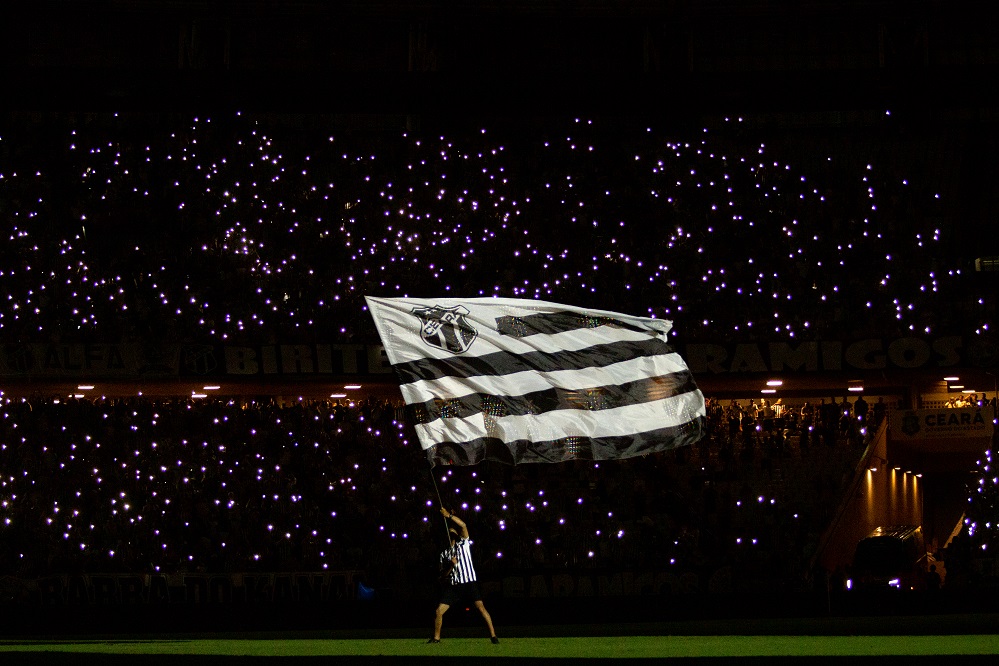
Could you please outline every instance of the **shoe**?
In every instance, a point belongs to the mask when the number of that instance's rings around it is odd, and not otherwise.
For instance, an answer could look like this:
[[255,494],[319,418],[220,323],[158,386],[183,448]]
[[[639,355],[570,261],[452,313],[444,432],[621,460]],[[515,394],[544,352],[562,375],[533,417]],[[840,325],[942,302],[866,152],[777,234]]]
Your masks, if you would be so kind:
[[499,644],[499,640],[498,637],[494,636],[492,637],[491,638],[491,643],[494,644]]
[[427,642],[429,644],[440,643],[440,639],[431,637]]

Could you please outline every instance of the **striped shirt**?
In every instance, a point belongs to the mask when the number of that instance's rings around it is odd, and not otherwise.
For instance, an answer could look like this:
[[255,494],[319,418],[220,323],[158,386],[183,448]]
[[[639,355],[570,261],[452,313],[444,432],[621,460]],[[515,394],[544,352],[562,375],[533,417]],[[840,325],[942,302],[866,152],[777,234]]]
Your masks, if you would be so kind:
[[452,558],[456,557],[457,561],[450,573],[448,582],[452,585],[477,581],[470,550],[471,539],[460,538],[454,545],[441,553],[441,566],[445,568],[450,567]]

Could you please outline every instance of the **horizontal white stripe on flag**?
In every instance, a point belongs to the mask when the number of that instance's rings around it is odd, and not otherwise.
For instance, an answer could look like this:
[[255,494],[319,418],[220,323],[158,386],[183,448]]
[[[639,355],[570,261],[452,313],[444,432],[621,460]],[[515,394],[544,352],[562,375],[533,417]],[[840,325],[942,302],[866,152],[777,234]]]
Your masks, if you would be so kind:
[[590,438],[625,436],[667,427],[680,426],[706,413],[700,392],[696,391],[661,400],[599,411],[579,410],[563,410],[537,415],[523,415],[494,418],[479,414],[464,419],[439,419],[431,423],[415,425],[421,446],[425,450],[444,442],[459,444],[483,438],[496,438],[505,442],[527,441],[547,441],[575,436]]
[[547,372],[527,371],[503,375],[483,375],[466,378],[444,377],[432,380],[424,380],[401,385],[403,397],[407,404],[421,403],[434,399],[449,399],[477,393],[492,395],[517,396],[554,387],[575,390],[620,384],[656,376],[663,376],[686,371],[687,367],[677,353],[671,353],[658,356],[638,358],[602,367]]
[[[454,353],[428,344],[422,340],[420,319],[412,313],[415,308],[437,305],[444,307],[463,306],[470,312],[464,318],[477,330],[478,336],[468,349],[461,353],[461,357],[475,357],[502,351],[519,354],[541,351],[546,352],[573,351],[610,341],[639,341],[657,337],[664,339],[672,324],[667,320],[645,318],[598,310],[589,310],[539,301],[482,298],[425,300],[421,299],[389,299],[366,297],[390,363],[396,365],[426,358],[445,359],[454,358]],[[501,316],[529,316],[544,313],[572,312],[584,317],[605,317],[626,323],[643,330],[633,330],[619,327],[599,326],[525,338],[502,334],[497,329],[496,319]]]

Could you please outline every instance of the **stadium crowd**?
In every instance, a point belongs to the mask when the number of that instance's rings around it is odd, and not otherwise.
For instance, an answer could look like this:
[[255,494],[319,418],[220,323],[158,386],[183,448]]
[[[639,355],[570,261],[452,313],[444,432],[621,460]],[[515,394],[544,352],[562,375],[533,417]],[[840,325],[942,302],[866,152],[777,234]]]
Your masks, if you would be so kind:
[[432,582],[434,557],[445,536],[437,514],[438,501],[465,515],[474,532],[485,579],[519,571],[638,570],[712,571],[727,565],[746,584],[805,585],[810,554],[844,484],[851,478],[868,430],[864,420],[852,415],[844,425],[838,409],[819,411],[808,421],[748,417],[731,426],[730,410],[709,399],[709,434],[698,446],[632,460],[538,465],[422,468],[423,455],[400,418],[399,406],[381,402],[276,402],[130,399],[8,400],[3,409],[0,573],[27,578],[60,573],[143,573],[362,570],[371,584],[411,594]]
[[[185,118],[112,114],[10,124],[0,136],[0,342],[270,343],[376,341],[362,296],[434,295],[538,298],[671,319],[681,339],[715,341],[988,332],[996,295],[972,279],[954,232],[938,224],[948,211],[930,182],[913,183],[888,165],[820,157],[794,166],[731,118],[693,132],[647,127],[607,128],[585,118],[530,136],[487,128],[454,136],[329,134],[243,116]],[[861,414],[831,405],[720,404],[710,400],[708,436],[695,447],[638,460],[422,470],[422,455],[397,405],[375,402],[188,399],[36,399],[3,401],[0,574],[29,577],[62,572],[140,572],[363,569],[373,583],[401,590],[421,579],[443,539],[435,498],[470,517],[485,579],[518,570],[679,568],[699,571],[730,564],[735,584],[807,586],[810,555],[882,407]]]
[[390,436],[392,412],[386,405],[362,404],[353,408],[327,402],[281,408],[271,403],[156,401],[138,398],[119,400],[23,400],[5,404],[4,480],[7,544],[4,549],[5,570],[35,574],[76,569],[119,571],[229,570],[233,568],[294,570],[306,564],[312,570],[359,566],[353,543],[363,532],[356,523],[369,505],[351,500],[355,494],[364,499],[376,484],[402,496],[397,476],[405,465],[386,465],[395,448],[378,445],[378,438]]
[[[484,129],[446,134],[323,132],[321,124],[292,127],[240,114],[188,118],[161,115],[62,115],[57,122],[12,121],[0,133],[0,223],[6,241],[0,249],[0,341],[335,342],[375,339],[362,296],[499,296],[534,298],[672,319],[683,340],[801,339],[986,333],[995,314],[994,289],[974,275],[966,227],[941,223],[955,212],[928,176],[882,149],[878,163],[842,146],[835,156],[800,146],[770,149],[763,130],[749,130],[735,117],[695,131],[575,119],[529,132]],[[887,116],[883,136],[894,132]]]

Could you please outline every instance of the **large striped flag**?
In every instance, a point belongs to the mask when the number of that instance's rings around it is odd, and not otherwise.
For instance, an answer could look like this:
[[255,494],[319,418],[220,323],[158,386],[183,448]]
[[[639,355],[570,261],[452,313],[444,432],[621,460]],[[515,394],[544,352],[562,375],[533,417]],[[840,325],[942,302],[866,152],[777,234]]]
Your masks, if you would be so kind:
[[366,298],[391,366],[398,377],[408,413],[431,465],[472,465],[487,459],[509,463],[557,462],[575,459],[605,460],[630,457],[691,444],[702,438],[705,416],[704,400],[683,360],[665,340],[672,322],[532,300],[493,298]]

